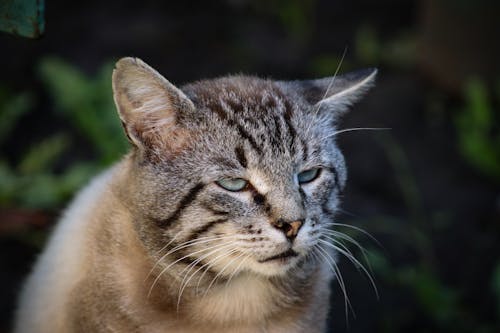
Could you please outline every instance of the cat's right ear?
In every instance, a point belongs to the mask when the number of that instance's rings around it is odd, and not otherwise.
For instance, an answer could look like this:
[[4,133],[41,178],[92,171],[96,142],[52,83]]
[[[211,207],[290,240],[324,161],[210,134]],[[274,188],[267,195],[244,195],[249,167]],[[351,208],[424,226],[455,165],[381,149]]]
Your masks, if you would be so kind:
[[298,81],[287,82],[286,85],[291,88],[305,99],[309,103],[317,107],[317,109],[326,109],[336,115],[343,114],[350,106],[361,98],[374,84],[377,72],[377,68],[369,68],[321,79]]
[[140,59],[127,57],[119,60],[116,64],[113,74],[112,80],[114,99],[119,115],[129,140],[137,147],[141,149],[153,149],[166,148],[160,150],[174,151],[182,147],[187,139],[186,131],[177,126],[177,119],[180,112],[194,109],[194,105],[186,95]]

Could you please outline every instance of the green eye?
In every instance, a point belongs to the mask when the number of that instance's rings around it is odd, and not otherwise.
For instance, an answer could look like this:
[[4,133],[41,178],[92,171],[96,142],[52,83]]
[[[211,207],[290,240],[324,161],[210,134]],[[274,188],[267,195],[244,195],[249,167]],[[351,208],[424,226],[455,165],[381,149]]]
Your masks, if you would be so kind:
[[316,168],[312,169],[306,170],[298,174],[297,177],[299,184],[303,184],[311,182],[316,179],[319,175],[320,174],[320,170],[319,168]]
[[234,192],[240,191],[244,190],[247,186],[248,182],[244,179],[240,178],[227,178],[219,180],[215,183],[226,190]]

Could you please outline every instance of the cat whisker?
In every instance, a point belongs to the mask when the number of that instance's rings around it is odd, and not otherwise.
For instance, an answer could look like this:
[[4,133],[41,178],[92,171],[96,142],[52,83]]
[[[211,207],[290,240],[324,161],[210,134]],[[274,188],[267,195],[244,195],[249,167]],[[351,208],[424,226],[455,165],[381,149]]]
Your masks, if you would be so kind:
[[183,275],[185,276],[181,283],[181,284],[184,283],[185,279],[194,267],[195,266],[206,258],[217,252],[226,248],[226,247],[230,247],[234,245],[235,242],[228,242],[230,243],[226,243],[222,246],[213,246],[207,249],[215,249],[204,255],[200,257],[199,257],[182,270],[179,274],[180,275],[181,275],[185,272],[187,272]]
[[[328,95],[339,72],[344,60],[347,53],[348,48],[347,45],[344,49],[343,53],[335,71],[322,97],[318,103],[316,105],[313,115],[316,119],[321,106],[320,102],[325,99]],[[310,131],[312,126],[312,121],[308,126],[305,131],[306,134],[309,134]]]
[[337,281],[339,285],[344,296],[344,303],[345,309],[346,321],[348,321],[348,309],[350,309],[355,318],[355,312],[349,299],[346,287],[342,275],[338,266],[335,261],[327,251],[318,244],[315,248],[319,250],[318,254],[320,254],[330,267],[337,277]]
[[176,246],[170,250],[168,254],[170,254],[178,250],[183,249],[187,247],[194,246],[198,244],[208,243],[209,242],[214,240],[218,240],[231,238],[234,236],[230,235],[225,235],[227,236],[211,236],[201,237],[181,243]]
[[[181,288],[183,284],[187,285],[193,276],[208,265],[208,263],[203,264],[203,265],[196,270],[193,274],[192,273],[186,281],[186,279],[195,266],[207,258],[222,250],[224,250],[227,248],[231,248],[236,242],[235,241],[231,242],[225,243],[220,246],[214,246],[210,248],[213,249],[213,250],[196,259],[180,272],[179,275],[183,274],[186,270],[187,270],[181,283]],[[221,254],[214,258],[216,259],[222,256]],[[225,254],[227,253],[222,253]]]
[[[177,307],[179,308],[181,296],[182,296],[184,290],[188,285],[191,280],[198,272],[204,268],[207,264],[205,264],[200,267],[190,275],[189,274],[195,266],[200,262],[206,258],[216,253],[229,247],[231,247],[237,242],[230,242],[224,246],[218,247],[210,252],[197,259],[185,268],[180,274],[184,274],[182,273],[189,267],[190,267],[188,271],[186,273],[180,285],[179,292]],[[189,278],[187,278],[188,276],[189,275]]]
[[365,230],[359,227],[343,223],[329,222],[330,223],[326,224],[326,227],[335,226],[339,226],[343,227],[350,228],[359,232],[363,234],[368,237],[378,245],[378,246],[383,247],[381,243],[371,234]]
[[329,138],[346,132],[357,131],[366,130],[371,131],[386,130],[390,130],[393,128],[384,128],[364,127],[359,127],[357,128],[348,128],[336,131],[333,133],[328,134],[330,135],[325,136],[320,139],[321,142]]
[[228,287],[232,279],[236,274],[239,270],[242,265],[246,260],[250,258],[250,256],[249,254],[245,254],[242,252],[240,256],[237,258],[241,258],[243,255],[244,257],[240,262],[238,265],[233,271],[229,277],[226,283],[226,288]]
[[364,266],[361,262],[354,257],[350,251],[346,251],[339,247],[324,240],[320,240],[321,243],[334,249],[345,256],[345,257],[355,265],[355,267],[360,268],[365,274],[369,280],[372,286],[377,297],[378,299],[379,297],[379,293],[374,280],[371,274],[370,273]]
[[167,257],[172,254],[178,251],[189,247],[207,243],[214,241],[228,239],[232,238],[234,236],[228,235],[226,236],[210,236],[198,238],[193,240],[187,241],[178,245],[159,258],[153,266],[148,274],[145,279],[145,281],[147,280],[156,268],[160,263],[162,261]]
[[[203,297],[205,297],[208,293],[210,289],[214,284],[216,281],[230,265],[238,259],[240,258],[240,256],[236,256],[236,257],[230,260],[218,273],[211,281],[206,289],[204,294]],[[237,252],[237,250],[232,251],[234,252],[230,252],[226,255],[228,256],[234,253],[235,252]]]
[[230,253],[224,253],[214,258],[210,261],[202,266],[201,268],[206,267],[201,276],[199,277],[196,289],[198,290],[200,288],[200,284],[207,271],[212,267],[214,266],[212,265],[221,259],[230,255],[235,252],[237,251],[235,250],[233,251],[228,252]]
[[156,255],[159,254],[171,245],[176,239],[183,231],[182,229],[181,231],[177,232],[167,244],[160,249],[155,252]]
[[[338,207],[335,209],[342,213],[348,215],[348,216],[356,218],[359,217],[359,216],[346,210],[339,207]],[[339,197],[341,196],[340,194]]]
[[[338,245],[335,246],[339,246],[345,251],[351,255],[353,255],[353,254],[350,250],[343,242],[339,240],[334,238],[327,235],[325,235],[325,239],[326,238],[331,241]],[[325,240],[322,239],[318,240],[320,241],[320,242]]]
[[344,233],[338,231],[330,230],[325,230],[324,232],[324,236],[332,241],[341,243],[338,238],[339,238],[348,242],[355,245],[361,252],[366,262],[370,268],[371,271],[371,269],[367,254],[367,250],[358,242],[348,235]]
[[154,287],[164,273],[170,268],[174,265],[185,259],[190,257],[196,254],[210,250],[214,248],[214,247],[221,246],[225,245],[225,243],[221,244],[219,244],[212,247],[204,248],[200,250],[190,253],[176,260],[165,267],[158,275],[153,282],[149,290],[147,297],[149,298],[151,294]]

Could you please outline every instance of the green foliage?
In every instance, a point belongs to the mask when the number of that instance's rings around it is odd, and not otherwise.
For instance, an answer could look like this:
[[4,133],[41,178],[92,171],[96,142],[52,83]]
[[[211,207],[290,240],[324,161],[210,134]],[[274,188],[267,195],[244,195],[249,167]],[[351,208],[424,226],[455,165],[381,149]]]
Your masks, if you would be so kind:
[[500,180],[500,134],[498,130],[498,120],[493,105],[493,101],[488,92],[486,85],[480,80],[474,79],[469,81],[466,86],[464,94],[465,98],[465,104],[460,112],[456,115],[455,123],[458,136],[458,140],[459,148],[466,160],[472,165],[484,174],[499,182]]
[[340,72],[346,72],[354,68],[353,64],[349,62],[345,57],[343,60],[341,55],[331,55],[325,54],[315,57],[311,62],[310,66],[310,71],[316,76],[330,76],[334,74],[336,69],[340,66],[342,71]]
[[316,0],[262,0],[249,3],[259,12],[261,11],[276,18],[276,19],[290,36],[297,41],[302,42],[306,41],[312,31],[313,23],[313,16]]
[[124,154],[128,146],[123,134],[119,119],[116,113],[112,97],[111,82],[112,64],[107,64],[103,66],[95,78],[88,78],[75,68],[59,59],[47,58],[40,63],[40,74],[56,105],[57,110],[71,121],[74,126],[90,141],[97,150],[102,165],[107,165]]
[[[103,66],[95,78],[88,78],[72,66],[58,59],[48,58],[40,63],[40,75],[55,104],[58,114],[54,115],[46,115],[48,119],[55,116],[63,117],[90,143],[89,150],[94,150],[96,157],[93,162],[76,161],[62,172],[57,171],[57,166],[68,157],[70,152],[80,148],[75,145],[72,133],[57,133],[39,142],[33,144],[27,149],[21,152],[16,165],[8,160],[6,156],[0,156],[0,206],[10,206],[34,209],[53,209],[61,206],[94,174],[117,159],[126,151],[127,145],[112,99],[111,80],[112,66],[108,65]],[[35,107],[33,96],[29,93],[13,94],[4,89],[0,89],[0,145],[7,140],[23,115]]]
[[14,95],[4,87],[0,87],[0,146],[11,132],[19,119],[22,116],[33,107],[34,101],[33,96],[28,93],[23,93],[16,95]]
[[396,272],[398,280],[401,285],[409,287],[413,292],[418,303],[425,312],[439,324],[444,327],[449,327],[450,322],[454,321],[460,313],[459,309],[460,305],[457,293],[451,288],[445,285],[439,278],[435,272],[430,271],[424,267],[416,266],[400,267]]
[[61,174],[55,172],[54,167],[57,162],[67,150],[70,144],[65,135],[57,134],[35,145],[24,154],[20,162],[14,167],[10,166],[5,160],[0,159],[0,199],[0,206],[11,206],[35,209],[53,209],[62,205],[81,186],[94,174],[98,171],[98,166],[91,164],[77,164],[71,167]]
[[354,43],[354,50],[357,60],[364,64],[372,66],[382,64],[398,68],[410,68],[415,64],[416,44],[416,39],[413,34],[403,32],[383,42],[379,38],[377,30],[372,25],[363,25],[357,30]]
[[[460,289],[444,280],[443,273],[437,257],[433,235],[437,232],[451,232],[454,227],[453,222],[448,214],[440,212],[430,214],[424,209],[417,181],[413,173],[404,150],[389,134],[380,134],[376,137],[380,140],[399,186],[399,192],[404,201],[407,208],[407,216],[400,217],[386,216],[381,216],[362,221],[355,221],[347,224],[370,226],[369,230],[378,234],[383,234],[398,240],[391,251],[405,253],[414,259],[398,264],[393,263],[390,257],[378,248],[368,248],[367,254],[371,269],[378,280],[390,285],[390,288],[410,295],[419,312],[431,320],[437,331],[444,332],[496,332],[499,321],[484,322],[480,314],[468,304],[466,291]],[[390,314],[384,313],[380,322],[388,332],[400,332],[406,323],[412,320],[409,316],[416,310],[411,305],[398,308],[390,308]],[[500,321],[500,263],[498,263],[491,277],[491,291],[496,297]]]

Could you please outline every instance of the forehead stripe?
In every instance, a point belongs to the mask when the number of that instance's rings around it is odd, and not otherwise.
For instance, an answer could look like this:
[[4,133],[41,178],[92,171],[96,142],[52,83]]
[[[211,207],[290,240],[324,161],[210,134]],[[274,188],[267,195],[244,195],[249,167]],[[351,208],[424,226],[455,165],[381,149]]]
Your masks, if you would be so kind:
[[240,135],[242,137],[249,142],[253,149],[260,154],[262,154],[262,150],[259,146],[254,138],[246,131],[244,127],[233,119],[229,118],[229,117],[220,105],[216,103],[211,103],[209,106],[210,109],[213,110],[218,117],[232,127],[235,127]]
[[247,164],[248,165],[244,150],[241,146],[239,146],[235,148],[235,154],[238,161],[243,168],[247,168]]
[[295,155],[295,141],[297,133],[292,123],[291,124],[292,110],[289,108],[287,108],[284,115],[285,124],[286,124],[290,138],[290,144],[289,142],[290,152]]

